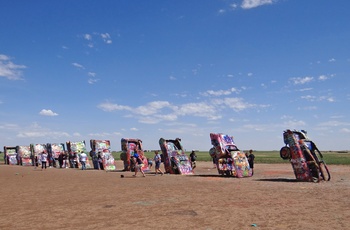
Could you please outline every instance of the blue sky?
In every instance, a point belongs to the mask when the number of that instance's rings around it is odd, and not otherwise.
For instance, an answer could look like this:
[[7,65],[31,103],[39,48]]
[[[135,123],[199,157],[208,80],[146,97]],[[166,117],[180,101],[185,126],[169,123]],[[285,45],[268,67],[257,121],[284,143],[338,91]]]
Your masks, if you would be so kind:
[[83,0],[29,1],[21,0],[9,1],[1,0],[0,11],[0,146],[28,145],[32,143],[53,143],[94,139],[111,140],[112,150],[120,151],[120,138],[138,138],[143,140],[144,149],[159,149],[159,138],[172,139],[180,136],[185,149],[209,150],[211,146],[209,132],[215,132],[233,135],[239,149],[278,150],[283,146],[282,132],[286,129],[307,129],[310,138],[323,150],[350,150],[349,86],[350,62],[350,0],[312,0],[305,1],[287,0],[132,0]]

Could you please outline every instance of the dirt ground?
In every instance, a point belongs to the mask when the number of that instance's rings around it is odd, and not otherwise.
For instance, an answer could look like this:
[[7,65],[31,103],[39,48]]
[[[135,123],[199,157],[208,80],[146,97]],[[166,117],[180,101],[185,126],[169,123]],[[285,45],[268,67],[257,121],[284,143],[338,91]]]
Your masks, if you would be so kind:
[[[350,229],[350,167],[330,165],[332,179],[328,182],[313,183],[309,182],[296,182],[291,165],[287,164],[256,164],[254,177],[247,178],[232,178],[220,177],[210,162],[197,162],[196,174],[191,176],[171,175],[157,176],[150,171],[144,179],[141,174],[134,179],[131,172],[107,172],[94,170],[62,169],[49,168],[45,171],[29,167],[0,165],[0,193],[2,197],[1,206],[0,229],[190,229],[305,229]],[[123,164],[118,160],[116,168],[121,169]]]

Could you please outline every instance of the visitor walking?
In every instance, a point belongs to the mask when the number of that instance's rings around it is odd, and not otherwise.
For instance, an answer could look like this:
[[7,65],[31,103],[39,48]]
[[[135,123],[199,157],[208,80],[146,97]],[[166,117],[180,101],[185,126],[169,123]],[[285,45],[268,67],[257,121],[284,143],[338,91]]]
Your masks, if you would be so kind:
[[254,161],[255,157],[253,153],[253,150],[249,150],[248,160],[250,168],[251,168],[252,176],[254,173]]
[[137,176],[137,172],[140,171],[142,174],[144,178],[146,176],[142,169],[144,166],[142,157],[140,156],[136,153],[135,153],[133,157],[134,158],[135,168],[135,174],[132,176],[136,177]]
[[190,155],[190,157],[192,169],[193,171],[196,167],[196,159],[197,157],[194,150],[193,149]]
[[161,163],[161,157],[159,153],[157,152],[159,151],[155,151],[154,161],[155,163],[155,174],[158,175],[156,174],[161,173],[161,175],[165,174],[161,171],[160,167]]

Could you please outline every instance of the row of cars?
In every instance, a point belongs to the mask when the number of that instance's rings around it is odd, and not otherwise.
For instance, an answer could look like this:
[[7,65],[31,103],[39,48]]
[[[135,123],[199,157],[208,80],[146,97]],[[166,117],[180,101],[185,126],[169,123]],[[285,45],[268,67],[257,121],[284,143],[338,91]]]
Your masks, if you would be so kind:
[[[41,165],[40,155],[45,151],[48,155],[49,164],[55,167],[68,167],[69,162],[71,167],[79,166],[79,156],[82,152],[86,152],[86,145],[85,141],[81,141],[75,142],[68,141],[65,143],[58,143],[36,144],[31,144],[28,146],[17,146],[13,147],[9,146],[4,146],[4,163],[10,165],[35,166]],[[90,140],[90,146],[93,151],[100,152],[105,165],[107,170],[114,170],[114,159],[111,153],[110,148],[110,142],[107,140]],[[70,162],[67,158],[67,153],[73,153],[74,162]],[[86,161],[86,168],[92,168],[92,167],[89,161]],[[64,157],[63,165],[59,163],[60,156]]]
[[[77,142],[69,142],[63,143],[35,144],[28,146],[4,147],[5,159],[5,164],[29,166],[40,164],[40,154],[44,151],[48,153],[49,159],[53,159],[56,163],[55,166],[59,166],[58,162],[60,154],[66,151],[78,153],[86,152],[86,148],[85,141]],[[217,134],[211,133],[210,136],[213,147],[210,151],[210,154],[216,163],[219,175],[223,175],[241,177],[251,176],[251,171],[245,154],[238,149],[234,142],[232,137],[222,134]],[[187,175],[193,174],[192,164],[190,159],[186,154],[181,142],[181,138],[169,139],[159,138],[159,145],[162,152],[162,160],[164,164],[165,173]],[[115,161],[110,149],[110,140],[90,140],[90,144],[91,150],[90,155],[93,161],[92,165],[88,160],[86,163],[86,168],[99,168],[99,165],[93,160],[102,159],[103,169],[107,171],[116,170]],[[124,164],[124,171],[134,171],[133,161],[131,159],[136,152],[143,160],[143,170],[148,172],[149,168],[147,159],[145,156],[141,139],[123,138],[121,140],[121,152],[120,157]],[[95,157],[99,154],[99,158]]]
[[[289,160],[293,168],[297,180],[318,182],[321,180],[330,181],[330,173],[321,153],[314,143],[307,136],[305,131],[287,130],[283,134],[283,138],[285,146],[281,148],[280,153],[281,158],[285,160]],[[209,153],[215,163],[219,174],[224,176],[245,177],[249,177],[253,175],[245,153],[239,150],[232,136],[220,133],[210,133],[210,138],[212,146]],[[61,144],[33,144],[29,146],[4,147],[5,159],[5,164],[18,164],[26,166],[35,165],[39,154],[44,151],[48,152],[53,159],[57,160],[60,154],[65,151],[65,147],[62,142]],[[159,145],[162,152],[162,159],[166,173],[188,175],[193,173],[190,159],[186,154],[179,138],[173,139],[168,139],[160,138]],[[148,162],[143,150],[142,141],[139,139],[121,138],[121,148],[122,152],[120,157],[124,164],[124,171],[135,171],[133,163],[131,159],[136,152],[143,160],[143,170],[148,172],[149,168]],[[110,149],[110,140],[90,140],[90,144],[91,150],[90,155],[94,162],[97,152],[102,162],[105,171],[116,170],[115,161]],[[66,142],[67,152],[86,152],[85,141],[79,142]],[[87,168],[92,168],[89,162],[87,162]],[[98,165],[94,163],[93,168],[98,168]]]

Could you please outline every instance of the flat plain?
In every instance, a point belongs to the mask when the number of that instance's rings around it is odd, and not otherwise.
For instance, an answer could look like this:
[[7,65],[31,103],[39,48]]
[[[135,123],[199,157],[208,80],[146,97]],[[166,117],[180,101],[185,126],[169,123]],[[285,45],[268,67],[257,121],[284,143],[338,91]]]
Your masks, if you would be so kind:
[[[124,172],[120,171],[110,172],[95,170],[61,169],[49,168],[43,171],[39,168],[18,166],[0,165],[0,194],[2,195],[0,225],[0,229],[202,229],[206,230],[217,229],[350,229],[350,166],[340,165],[328,165],[332,176],[330,181],[317,183],[296,181],[290,164],[255,164],[254,177],[244,178],[221,177],[213,167],[212,163],[199,161],[194,175],[185,176],[179,175],[155,175],[153,169],[144,177],[140,174],[133,178],[133,172]],[[122,169],[122,162],[117,160],[117,169]]]

